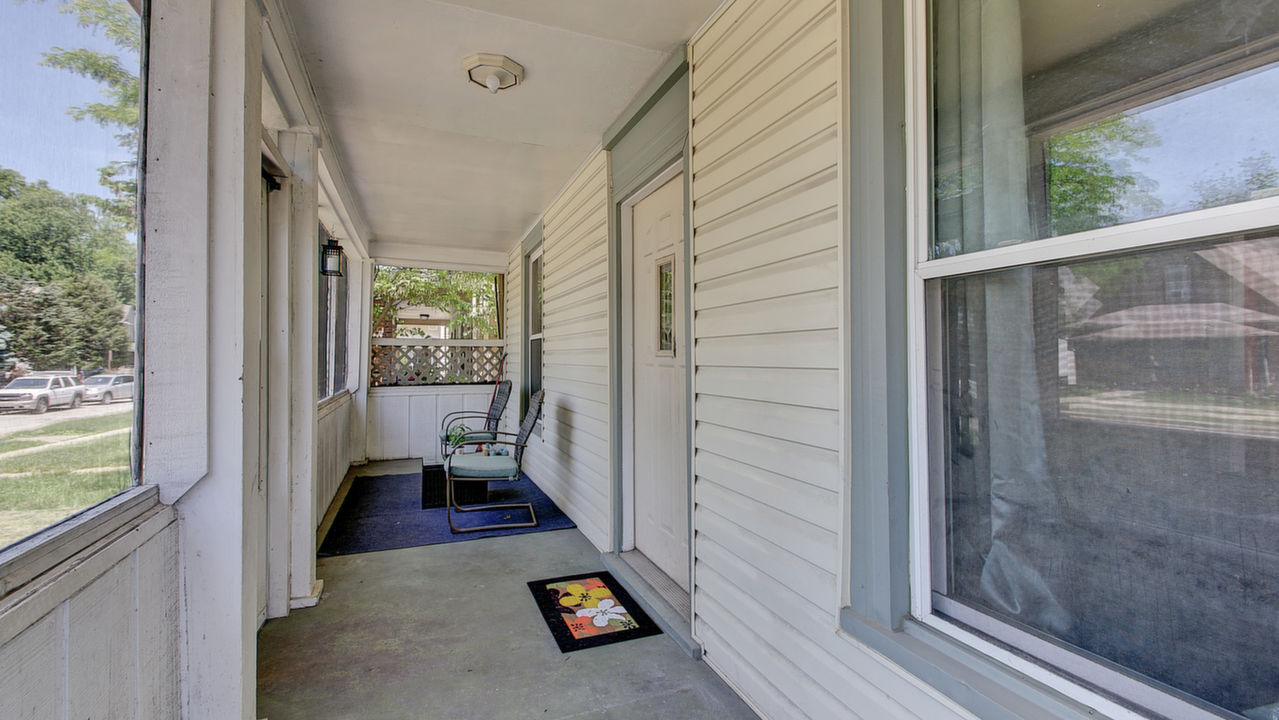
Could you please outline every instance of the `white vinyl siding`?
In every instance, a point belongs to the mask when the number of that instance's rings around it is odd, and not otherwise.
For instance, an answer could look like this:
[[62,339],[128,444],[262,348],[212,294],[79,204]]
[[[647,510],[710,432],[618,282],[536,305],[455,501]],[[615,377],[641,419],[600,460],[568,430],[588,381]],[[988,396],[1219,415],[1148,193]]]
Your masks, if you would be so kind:
[[543,219],[543,385],[545,393],[543,437],[532,436],[523,468],[577,525],[584,535],[602,551],[610,544],[610,395],[609,380],[608,153],[597,151],[549,207]]
[[524,334],[523,272],[524,252],[522,245],[517,243],[509,252],[507,269],[505,277],[503,338],[507,355],[503,379],[512,380],[512,392],[504,413],[505,430],[517,433],[522,419],[521,387]]
[[692,41],[691,70],[695,408],[694,627],[708,661],[768,718],[945,718],[965,716],[930,688],[836,630],[844,556],[841,385],[842,288],[841,51],[842,3],[826,0],[781,3],[741,0],[727,4]]

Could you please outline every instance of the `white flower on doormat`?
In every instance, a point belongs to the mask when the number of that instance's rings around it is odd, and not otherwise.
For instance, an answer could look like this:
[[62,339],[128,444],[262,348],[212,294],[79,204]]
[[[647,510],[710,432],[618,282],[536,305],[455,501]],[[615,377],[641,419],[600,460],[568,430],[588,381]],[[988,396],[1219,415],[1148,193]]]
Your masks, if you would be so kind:
[[606,627],[611,620],[624,620],[626,611],[624,607],[620,606],[612,599],[601,599],[597,607],[579,609],[576,614],[579,617],[590,617],[594,625],[598,627]]

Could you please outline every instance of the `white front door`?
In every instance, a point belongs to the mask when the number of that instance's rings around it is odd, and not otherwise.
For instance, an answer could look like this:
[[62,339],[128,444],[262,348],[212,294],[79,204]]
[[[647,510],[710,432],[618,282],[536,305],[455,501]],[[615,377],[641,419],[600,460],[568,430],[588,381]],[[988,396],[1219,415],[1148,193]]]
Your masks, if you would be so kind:
[[634,489],[633,518],[635,548],[686,591],[689,574],[685,348],[680,346],[683,338],[684,211],[684,175],[678,174],[634,205],[632,218],[633,318],[633,485]]

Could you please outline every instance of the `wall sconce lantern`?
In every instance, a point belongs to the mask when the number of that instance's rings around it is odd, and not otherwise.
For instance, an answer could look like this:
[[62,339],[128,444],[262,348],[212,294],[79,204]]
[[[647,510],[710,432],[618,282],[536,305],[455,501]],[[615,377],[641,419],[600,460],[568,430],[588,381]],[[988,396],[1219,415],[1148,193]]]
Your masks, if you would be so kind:
[[342,277],[341,265],[342,253],[341,248],[334,237],[329,236],[326,242],[321,248],[321,256],[320,275],[326,277]]
[[495,95],[500,90],[513,87],[522,81],[524,74],[524,67],[505,55],[487,53],[477,53],[464,59],[462,65],[470,82],[485,88]]

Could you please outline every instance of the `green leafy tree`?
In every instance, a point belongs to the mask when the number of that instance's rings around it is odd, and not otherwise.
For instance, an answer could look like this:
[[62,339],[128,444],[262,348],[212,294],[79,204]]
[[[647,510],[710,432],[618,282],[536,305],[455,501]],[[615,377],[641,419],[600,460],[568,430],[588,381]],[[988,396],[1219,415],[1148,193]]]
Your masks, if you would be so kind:
[[85,368],[106,365],[108,353],[126,353],[129,345],[128,333],[123,323],[123,306],[114,299],[113,289],[99,277],[83,276],[41,286],[7,277],[0,280],[0,324],[10,336],[8,348],[13,355],[30,363],[37,369]]
[[99,169],[99,182],[110,192],[110,197],[98,200],[107,216],[129,233],[136,229],[137,205],[137,178],[140,114],[140,83],[138,71],[141,48],[140,18],[125,0],[68,0],[59,7],[60,12],[76,15],[79,26],[101,32],[120,52],[115,53],[79,48],[54,47],[44,55],[43,65],[68,71],[102,84],[103,99],[70,108],[69,113],[78,120],[88,120],[117,131],[116,138],[120,147],[128,151],[129,160],[111,162]]
[[1125,220],[1124,214],[1134,209],[1144,216],[1156,213],[1162,205],[1151,193],[1154,187],[1153,181],[1130,169],[1130,161],[1141,159],[1140,150],[1160,144],[1159,138],[1143,120],[1120,114],[1050,138],[1045,144],[1048,204],[1053,233],[1057,235],[1083,231],[1116,224]]
[[104,278],[112,288],[116,303],[132,303],[134,295],[135,255],[124,229],[107,217],[91,196],[66,194],[48,186],[44,181],[29,184],[19,173],[0,167],[0,274],[43,286],[53,282],[90,274]]
[[452,316],[448,325],[476,339],[495,338],[498,334],[496,276],[487,273],[392,267],[378,267],[375,273],[373,291],[373,325],[384,337],[394,337],[399,331],[396,319],[400,310],[410,307],[435,307]]

